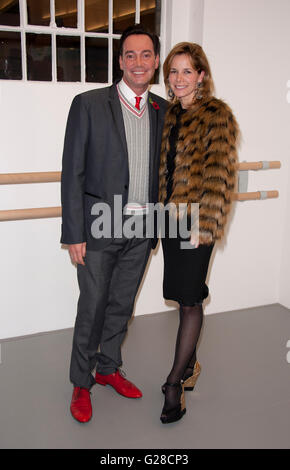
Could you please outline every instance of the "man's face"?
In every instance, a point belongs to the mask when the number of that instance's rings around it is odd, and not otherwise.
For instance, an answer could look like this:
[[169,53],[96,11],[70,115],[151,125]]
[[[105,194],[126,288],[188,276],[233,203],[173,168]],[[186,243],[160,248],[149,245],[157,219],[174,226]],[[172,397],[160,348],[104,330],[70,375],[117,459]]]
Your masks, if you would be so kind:
[[153,43],[150,37],[146,35],[141,34],[139,35],[131,35],[124,41],[123,48],[123,54],[119,58],[120,67],[123,72],[123,79],[128,86],[138,95],[140,95],[145,92],[159,64],[159,56],[155,56]]

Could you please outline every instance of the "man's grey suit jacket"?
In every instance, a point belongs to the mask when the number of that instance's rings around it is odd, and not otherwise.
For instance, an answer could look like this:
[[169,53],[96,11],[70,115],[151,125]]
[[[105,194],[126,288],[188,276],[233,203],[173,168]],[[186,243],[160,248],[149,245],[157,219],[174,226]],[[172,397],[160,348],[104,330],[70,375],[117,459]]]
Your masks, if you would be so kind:
[[[114,220],[113,207],[114,195],[121,195],[123,208],[128,201],[129,176],[128,153],[122,112],[116,84],[109,87],[90,91],[78,95],[74,98],[69,112],[64,143],[61,185],[62,213],[62,228],[61,243],[72,244],[87,242],[87,249],[98,250],[112,242],[110,238],[97,239],[92,236],[91,226],[96,217],[91,214],[92,206],[97,202],[106,202],[112,209],[112,221]],[[150,148],[149,181],[149,202],[156,203],[158,199],[158,179],[161,141],[164,118],[168,103],[162,98],[149,92]],[[156,237],[152,242],[153,248],[157,242]]]

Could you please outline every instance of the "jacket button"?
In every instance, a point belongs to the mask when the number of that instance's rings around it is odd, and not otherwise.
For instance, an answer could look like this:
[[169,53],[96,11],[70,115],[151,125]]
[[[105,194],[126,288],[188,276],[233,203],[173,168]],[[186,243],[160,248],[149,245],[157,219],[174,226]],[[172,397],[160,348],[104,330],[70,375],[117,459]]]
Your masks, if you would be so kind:
[[123,187],[127,190],[128,189],[128,185],[126,185]]

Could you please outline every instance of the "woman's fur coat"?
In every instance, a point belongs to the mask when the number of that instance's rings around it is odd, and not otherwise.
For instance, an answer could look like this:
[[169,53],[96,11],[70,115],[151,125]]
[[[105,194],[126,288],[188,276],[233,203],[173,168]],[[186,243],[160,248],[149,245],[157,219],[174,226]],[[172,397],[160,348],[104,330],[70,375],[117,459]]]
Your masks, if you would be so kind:
[[[213,97],[208,97],[195,102],[181,117],[181,124],[176,145],[175,169],[173,175],[173,184],[171,197],[168,202],[177,203],[199,203],[199,244],[210,244],[222,237],[236,181],[236,166],[237,160],[236,143],[239,132],[237,123],[228,105],[222,101]],[[171,129],[176,123],[177,115],[181,108],[179,102],[169,105],[165,119],[161,151],[160,174],[160,202],[165,203],[167,192],[167,154],[169,150],[169,138]]]

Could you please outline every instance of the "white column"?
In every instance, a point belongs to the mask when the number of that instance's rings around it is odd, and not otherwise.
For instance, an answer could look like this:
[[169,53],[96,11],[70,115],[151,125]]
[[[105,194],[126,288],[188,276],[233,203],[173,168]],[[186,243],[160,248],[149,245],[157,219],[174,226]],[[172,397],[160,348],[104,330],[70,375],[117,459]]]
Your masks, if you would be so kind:
[[204,0],[172,0],[171,31],[171,47],[180,42],[186,41],[191,42],[195,42],[202,45],[203,33]]

